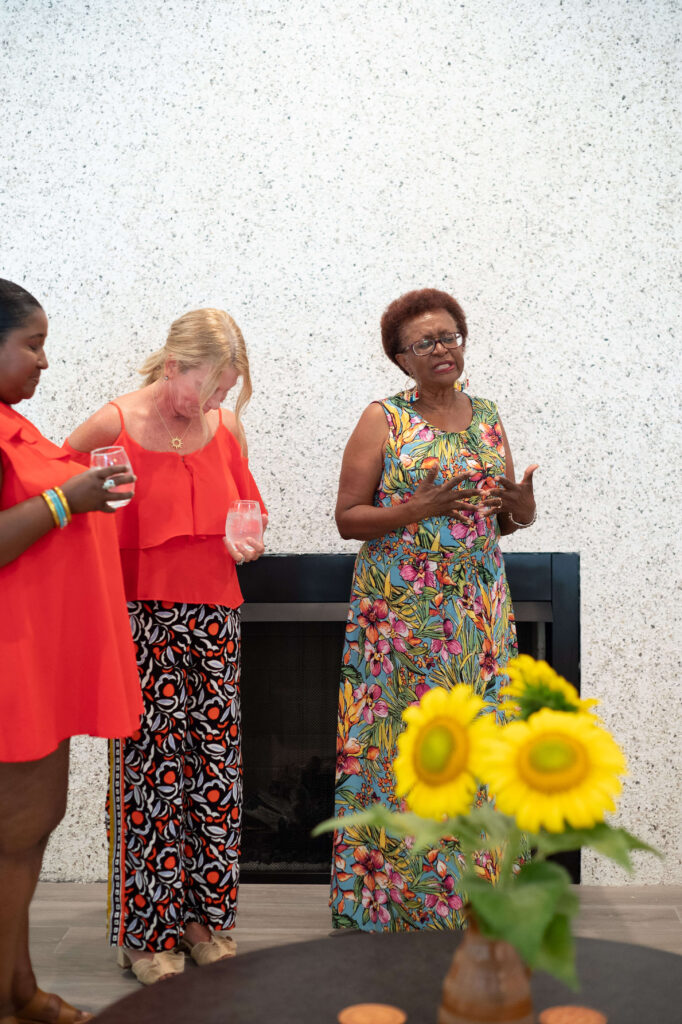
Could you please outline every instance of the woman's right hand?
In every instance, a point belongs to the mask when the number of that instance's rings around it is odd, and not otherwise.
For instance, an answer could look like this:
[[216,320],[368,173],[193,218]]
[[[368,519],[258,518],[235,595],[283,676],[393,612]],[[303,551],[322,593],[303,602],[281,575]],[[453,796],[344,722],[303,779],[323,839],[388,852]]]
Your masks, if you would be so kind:
[[108,466],[89,470],[70,478],[60,486],[73,513],[96,511],[111,513],[117,511],[108,503],[113,500],[119,501],[130,500],[133,496],[133,492],[117,492],[113,496],[111,491],[102,487],[108,477],[115,477],[116,486],[134,482],[136,478],[128,466]]
[[446,515],[468,526],[471,521],[465,517],[472,515],[478,507],[466,499],[476,498],[480,500],[481,494],[476,488],[468,489],[460,489],[459,485],[471,479],[473,472],[468,472],[449,478],[443,484],[435,485],[434,481],[440,468],[436,466],[428,470],[425,477],[419,484],[409,501],[409,506],[415,506],[415,521]]

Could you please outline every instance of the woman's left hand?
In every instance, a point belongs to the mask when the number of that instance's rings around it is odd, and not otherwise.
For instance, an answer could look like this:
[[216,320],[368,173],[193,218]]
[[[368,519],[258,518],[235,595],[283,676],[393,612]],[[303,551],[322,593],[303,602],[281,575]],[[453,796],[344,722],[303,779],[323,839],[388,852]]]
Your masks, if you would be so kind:
[[530,524],[536,510],[533,488],[533,474],[538,468],[538,464],[533,464],[525,470],[522,480],[518,483],[502,475],[496,478],[498,486],[486,491],[484,495],[484,502],[486,507],[491,513],[499,516],[510,514],[517,523]]
[[237,565],[256,560],[264,553],[265,547],[262,541],[257,541],[254,539],[242,540],[235,542],[230,541],[224,538],[224,544],[229,555],[233,558]]
[[[224,542],[226,549],[230,555],[238,565],[258,559],[264,553],[265,547],[263,542],[254,540],[232,542],[224,537]],[[262,520],[262,528],[264,533],[268,525],[269,517],[267,512],[263,512],[261,516]]]

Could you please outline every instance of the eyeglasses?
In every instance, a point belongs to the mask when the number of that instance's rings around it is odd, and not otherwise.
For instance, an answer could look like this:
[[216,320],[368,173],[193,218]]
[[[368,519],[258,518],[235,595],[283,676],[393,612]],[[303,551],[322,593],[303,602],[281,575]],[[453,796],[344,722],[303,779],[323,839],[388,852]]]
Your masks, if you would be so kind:
[[454,349],[462,347],[464,343],[464,339],[462,335],[458,333],[451,333],[442,335],[436,338],[429,338],[425,337],[404,349],[399,352],[405,352],[410,348],[417,357],[427,356],[434,351],[436,344],[440,343],[445,349]]

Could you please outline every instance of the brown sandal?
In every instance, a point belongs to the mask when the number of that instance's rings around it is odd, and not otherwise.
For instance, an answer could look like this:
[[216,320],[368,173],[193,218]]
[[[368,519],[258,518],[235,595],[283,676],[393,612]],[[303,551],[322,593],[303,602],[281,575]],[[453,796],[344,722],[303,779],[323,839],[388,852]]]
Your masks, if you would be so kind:
[[[16,1024],[86,1024],[86,1022],[94,1020],[94,1014],[79,1010],[63,1000],[58,995],[37,989],[31,1000],[20,1010],[15,1012]],[[58,1008],[58,1014],[55,1018],[54,1012]]]

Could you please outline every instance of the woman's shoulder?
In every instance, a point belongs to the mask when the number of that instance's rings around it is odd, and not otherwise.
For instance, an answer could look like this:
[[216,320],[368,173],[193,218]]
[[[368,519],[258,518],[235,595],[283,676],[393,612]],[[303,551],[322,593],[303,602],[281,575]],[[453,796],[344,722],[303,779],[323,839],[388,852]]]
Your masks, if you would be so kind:
[[118,406],[120,399],[116,399],[100,408],[74,430],[67,439],[70,446],[77,451],[88,452],[95,448],[111,446],[121,433],[122,425],[122,415]]
[[394,417],[411,408],[411,404],[409,398],[409,391],[401,391],[393,395],[375,400],[369,408],[373,408],[387,420],[389,421]]
[[406,388],[401,390],[394,394],[378,401],[380,404],[385,406],[387,405],[400,408],[404,408],[410,405],[410,401],[413,389]]
[[206,418],[212,434],[215,434],[221,424],[238,444],[244,457],[248,457],[248,448],[245,433],[243,427],[233,411],[222,408],[218,410],[213,410],[206,414]]
[[28,420],[12,406],[0,402],[0,439],[9,440],[19,434],[22,430],[25,432],[37,431],[33,424]]
[[472,404],[472,408],[475,416],[485,420],[494,419],[498,418],[498,409],[497,404],[494,400],[475,395],[467,394]]

